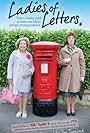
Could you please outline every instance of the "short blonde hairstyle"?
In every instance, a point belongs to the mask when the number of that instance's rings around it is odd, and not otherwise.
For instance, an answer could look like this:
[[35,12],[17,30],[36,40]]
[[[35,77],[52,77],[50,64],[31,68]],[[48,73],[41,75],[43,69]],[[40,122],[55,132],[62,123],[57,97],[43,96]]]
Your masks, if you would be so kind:
[[24,42],[25,40],[28,48],[30,43],[28,38],[26,37],[22,37],[20,38],[16,41],[16,47],[19,48],[19,46],[20,42],[24,40]]

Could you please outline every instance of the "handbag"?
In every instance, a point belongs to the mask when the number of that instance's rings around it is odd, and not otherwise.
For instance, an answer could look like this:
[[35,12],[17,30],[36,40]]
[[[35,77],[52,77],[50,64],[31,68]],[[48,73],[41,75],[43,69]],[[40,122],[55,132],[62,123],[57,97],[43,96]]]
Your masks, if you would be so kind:
[[1,97],[1,99],[7,101],[9,103],[13,104],[17,104],[19,102],[20,98],[18,95],[13,95],[13,89],[11,84],[10,86],[8,86],[2,90]]
[[81,80],[80,82],[80,86],[79,95],[79,99],[82,100],[84,94],[85,88],[85,86],[83,82]]

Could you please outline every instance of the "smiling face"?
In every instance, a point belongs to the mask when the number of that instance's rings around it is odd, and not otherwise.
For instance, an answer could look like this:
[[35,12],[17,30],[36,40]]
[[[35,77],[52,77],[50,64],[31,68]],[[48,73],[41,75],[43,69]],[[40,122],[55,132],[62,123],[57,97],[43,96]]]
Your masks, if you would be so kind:
[[19,44],[19,47],[20,51],[25,52],[27,48],[27,44],[25,40],[21,40]]
[[67,41],[68,41],[68,45],[71,46],[73,46],[75,41],[75,37],[71,35],[72,36],[68,36]]

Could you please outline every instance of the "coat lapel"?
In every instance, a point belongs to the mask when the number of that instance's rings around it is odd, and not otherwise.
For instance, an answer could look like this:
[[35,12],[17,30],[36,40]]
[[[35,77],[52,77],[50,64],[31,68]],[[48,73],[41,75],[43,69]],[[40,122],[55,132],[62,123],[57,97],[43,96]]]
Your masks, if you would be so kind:
[[[16,58],[23,63],[28,63],[28,59],[24,56],[21,55],[19,49],[18,49],[16,54]],[[27,51],[26,52],[27,54]]]
[[69,53],[67,54],[73,55],[73,54],[78,52],[79,51],[77,47],[75,45],[75,47],[72,53],[68,51],[67,46],[67,44],[64,48],[65,52]]

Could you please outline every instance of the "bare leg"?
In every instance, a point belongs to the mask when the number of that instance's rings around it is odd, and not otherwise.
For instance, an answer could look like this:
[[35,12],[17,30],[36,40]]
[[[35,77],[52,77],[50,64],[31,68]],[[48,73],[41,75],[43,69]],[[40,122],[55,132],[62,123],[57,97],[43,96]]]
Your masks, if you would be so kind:
[[22,110],[23,112],[22,107],[23,103],[22,105],[23,101],[23,97],[21,95],[20,100],[18,106],[19,110],[16,114],[16,117],[20,117],[22,114]]
[[68,96],[66,98],[65,96],[65,100],[67,107],[67,113],[70,113],[71,112],[70,108],[71,110],[71,98],[72,97]]
[[22,108],[23,104],[22,106],[23,101],[23,97],[21,95],[20,99],[18,107],[19,105],[19,111],[22,112],[23,111]]
[[75,113],[75,108],[76,100],[76,96],[72,96],[71,99],[71,112],[74,113]]
[[27,100],[28,104],[32,104],[32,93],[28,98],[28,102]]
[[24,98],[23,96],[23,113],[26,113],[27,103],[27,99],[28,99],[26,95]]

